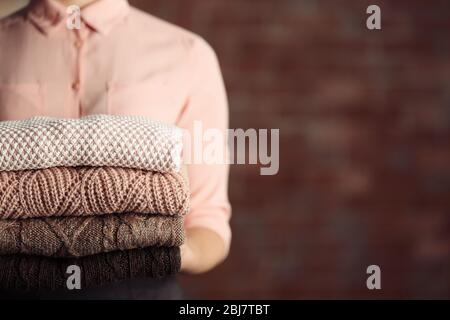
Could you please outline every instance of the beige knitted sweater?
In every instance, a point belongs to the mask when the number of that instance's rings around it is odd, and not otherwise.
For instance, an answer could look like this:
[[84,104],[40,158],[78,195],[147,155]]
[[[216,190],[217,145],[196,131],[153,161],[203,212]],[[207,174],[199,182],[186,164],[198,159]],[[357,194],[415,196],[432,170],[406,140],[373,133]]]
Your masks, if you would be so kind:
[[181,163],[182,131],[174,126],[140,117],[128,116],[95,115],[77,119],[60,119],[44,117],[37,117],[20,121],[6,121],[0,122],[0,171],[38,169],[62,166],[113,166],[143,169],[162,172],[168,172],[179,171]]
[[82,216],[129,212],[178,216],[186,214],[189,208],[189,193],[187,182],[181,173],[161,173],[136,169],[109,167],[55,167],[50,169],[0,172],[0,219],[17,219],[39,217],[64,216]]
[[125,250],[155,246],[180,246],[184,240],[183,218],[179,217],[167,217],[155,215],[123,214],[113,214],[104,216],[82,217],[39,218],[20,220],[0,220],[0,255],[9,254],[26,254],[55,257],[78,257],[120,250]]

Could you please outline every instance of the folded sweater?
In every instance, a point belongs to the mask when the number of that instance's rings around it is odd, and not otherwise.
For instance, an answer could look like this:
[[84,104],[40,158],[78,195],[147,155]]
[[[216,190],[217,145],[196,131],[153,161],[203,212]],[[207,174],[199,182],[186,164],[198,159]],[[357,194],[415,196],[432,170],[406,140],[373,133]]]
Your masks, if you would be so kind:
[[161,173],[143,170],[111,167],[56,167],[47,169],[35,170],[0,172],[0,219],[16,219],[38,217],[63,216],[83,216],[127,212],[157,214],[177,216],[186,214],[189,207],[189,193],[186,181],[180,173]]
[[83,289],[100,286],[128,279],[151,277],[152,278],[160,278],[176,274],[180,269],[181,264],[179,247],[148,247],[150,248],[105,253],[79,258],[55,258],[27,255],[10,255],[0,256],[0,286],[2,290],[32,291],[67,289],[66,281],[69,275],[66,273],[68,266],[75,265],[81,268],[81,288]]
[[167,217],[156,215],[128,214],[112,214],[103,216],[81,217],[38,218],[19,220],[0,220],[0,254],[25,254],[55,257],[78,257],[119,250],[125,250],[155,246],[180,246],[184,240],[183,221],[181,217]]
[[45,117],[37,117],[26,120],[0,122],[0,171],[36,169],[64,166],[113,166],[142,169],[163,172],[179,171],[181,163],[182,131],[174,126],[141,117],[132,116],[95,115],[76,119],[61,119]]

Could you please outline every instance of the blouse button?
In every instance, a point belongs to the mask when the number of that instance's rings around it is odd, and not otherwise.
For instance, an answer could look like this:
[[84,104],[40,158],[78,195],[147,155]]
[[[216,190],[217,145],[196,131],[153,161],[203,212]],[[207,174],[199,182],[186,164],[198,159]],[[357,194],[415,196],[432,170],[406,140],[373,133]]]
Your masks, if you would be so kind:
[[75,91],[79,91],[80,89],[80,83],[78,82],[74,82],[72,85],[72,89]]
[[83,44],[81,40],[76,40],[75,42],[75,46],[78,50],[79,49],[81,48]]

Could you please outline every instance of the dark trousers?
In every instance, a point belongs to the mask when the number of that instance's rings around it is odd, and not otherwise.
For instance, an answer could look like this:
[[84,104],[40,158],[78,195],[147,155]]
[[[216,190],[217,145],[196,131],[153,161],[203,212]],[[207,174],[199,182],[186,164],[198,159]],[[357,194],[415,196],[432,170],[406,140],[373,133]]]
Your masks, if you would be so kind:
[[0,300],[91,300],[178,300],[183,299],[182,291],[175,277],[171,277],[164,279],[134,279],[122,281],[117,283],[111,284],[96,288],[92,288],[77,290],[60,290],[49,292],[26,292],[4,291],[0,288]]

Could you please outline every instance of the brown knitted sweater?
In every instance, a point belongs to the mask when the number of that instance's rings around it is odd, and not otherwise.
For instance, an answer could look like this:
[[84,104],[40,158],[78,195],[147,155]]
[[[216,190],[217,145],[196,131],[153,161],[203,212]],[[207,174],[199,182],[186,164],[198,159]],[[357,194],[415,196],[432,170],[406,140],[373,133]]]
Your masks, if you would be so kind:
[[23,255],[12,255],[0,256],[0,288],[4,290],[46,290],[67,289],[66,283],[68,275],[66,272],[69,265],[78,265],[81,269],[81,279],[82,289],[104,285],[127,279],[150,277],[159,278],[175,274],[180,270],[180,251],[178,247],[148,247],[150,248],[104,253],[81,258],[74,258],[70,259]]
[[167,217],[155,215],[125,214],[112,214],[103,216],[81,217],[46,218],[37,218],[21,220],[0,220],[0,254],[15,254],[19,253],[55,257],[78,257],[119,250],[126,250],[151,246],[180,246],[184,240],[183,218],[179,217]]
[[187,213],[189,206],[189,193],[186,180],[180,173],[160,173],[135,169],[110,167],[74,168],[68,167],[59,167],[51,169],[4,172],[0,172],[0,219],[14,219],[51,216],[84,216],[126,212],[145,213],[156,213],[164,215],[182,215]]

